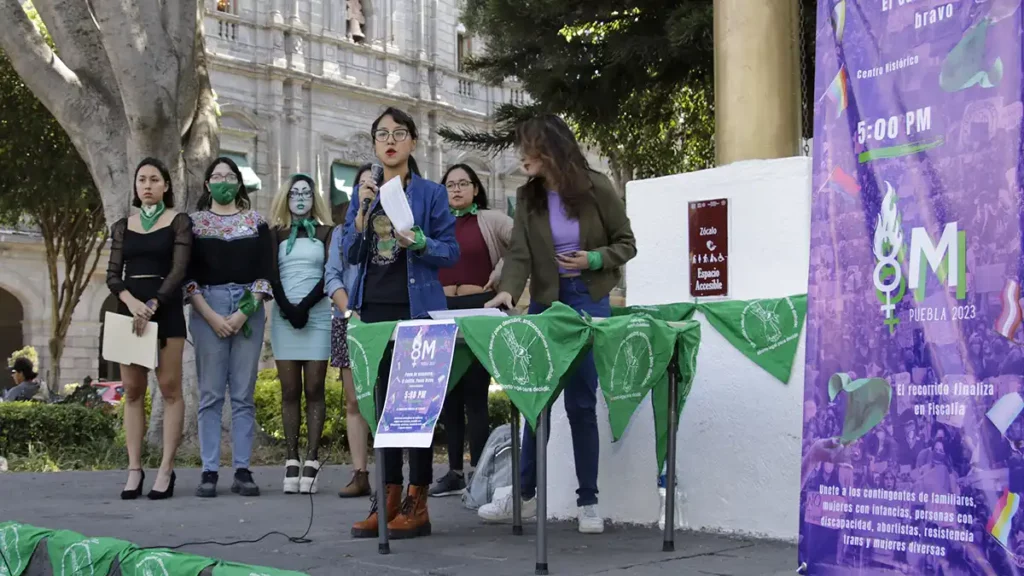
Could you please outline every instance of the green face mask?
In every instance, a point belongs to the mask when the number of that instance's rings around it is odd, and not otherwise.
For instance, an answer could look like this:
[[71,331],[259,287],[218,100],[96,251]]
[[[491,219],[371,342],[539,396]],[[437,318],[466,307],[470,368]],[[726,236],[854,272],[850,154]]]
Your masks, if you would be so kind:
[[215,202],[222,205],[229,205],[234,201],[239,191],[239,184],[226,182],[217,182],[208,184],[211,195]]

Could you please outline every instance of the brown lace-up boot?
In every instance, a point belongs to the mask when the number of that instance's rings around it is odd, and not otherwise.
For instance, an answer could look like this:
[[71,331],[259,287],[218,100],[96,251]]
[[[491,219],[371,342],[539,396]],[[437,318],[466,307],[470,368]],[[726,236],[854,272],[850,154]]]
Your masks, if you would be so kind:
[[[377,498],[373,496],[370,513],[366,519],[353,525],[351,533],[353,538],[376,538],[378,534],[379,519],[378,518],[378,505]],[[386,488],[387,499],[386,506],[386,517],[388,522],[392,521],[399,515],[402,504],[402,485],[394,485],[388,484]]]
[[427,505],[429,486],[409,486],[407,497],[401,508],[401,514],[388,524],[389,537],[393,539],[408,539],[431,535],[431,527]]
[[342,498],[354,498],[366,496],[371,494],[368,471],[357,470],[353,473],[353,477],[349,484],[340,490],[338,495]]

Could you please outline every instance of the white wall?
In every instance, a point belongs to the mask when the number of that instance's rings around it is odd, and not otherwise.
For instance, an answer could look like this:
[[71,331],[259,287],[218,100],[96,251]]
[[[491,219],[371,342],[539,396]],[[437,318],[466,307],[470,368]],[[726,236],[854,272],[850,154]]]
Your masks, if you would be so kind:
[[[677,469],[684,526],[691,528],[793,540],[797,537],[802,421],[804,338],[800,342],[789,385],[782,384],[735,349],[698,314],[703,335],[694,385],[679,424]],[[750,161],[695,173],[631,182],[627,187],[627,204],[639,253],[627,268],[628,304],[653,304],[689,301],[687,203],[693,200],[724,198],[730,199],[730,297],[737,299],[777,297],[806,293],[809,255],[810,190],[810,158],[802,157],[771,161]],[[602,514],[613,522],[656,523],[659,509],[652,410],[649,397],[639,408],[626,434],[613,446],[603,398],[598,409],[601,443],[599,482]],[[552,438],[549,448],[549,487],[550,517],[574,518],[576,484],[568,422],[560,401],[552,411]]]

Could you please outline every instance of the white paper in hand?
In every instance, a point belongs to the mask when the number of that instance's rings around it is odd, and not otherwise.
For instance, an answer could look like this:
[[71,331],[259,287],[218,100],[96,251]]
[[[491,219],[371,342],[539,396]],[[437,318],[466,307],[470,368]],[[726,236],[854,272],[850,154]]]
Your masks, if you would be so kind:
[[380,191],[380,200],[386,215],[391,220],[394,230],[398,232],[407,232],[414,226],[414,218],[402,185],[400,177],[396,176],[381,186]]

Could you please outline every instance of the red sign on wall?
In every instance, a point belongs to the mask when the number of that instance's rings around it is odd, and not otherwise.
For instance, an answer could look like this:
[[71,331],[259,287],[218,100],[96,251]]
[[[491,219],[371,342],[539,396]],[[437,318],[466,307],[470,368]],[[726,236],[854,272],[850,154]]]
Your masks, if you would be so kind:
[[726,296],[728,292],[728,206],[726,198],[693,202],[689,202],[689,251],[690,273],[690,294],[693,298]]

